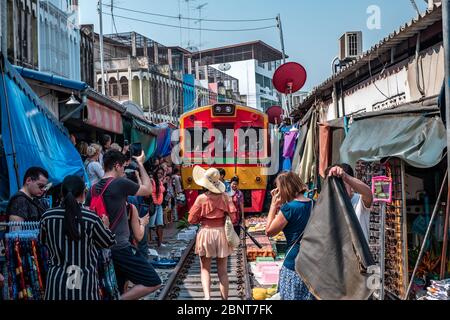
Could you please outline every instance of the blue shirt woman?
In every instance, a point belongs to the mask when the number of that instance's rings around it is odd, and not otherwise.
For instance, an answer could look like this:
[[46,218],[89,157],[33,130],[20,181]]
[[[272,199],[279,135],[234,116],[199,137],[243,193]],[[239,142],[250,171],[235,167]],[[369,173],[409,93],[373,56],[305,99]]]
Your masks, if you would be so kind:
[[288,254],[285,259],[283,266],[290,270],[295,271],[295,260],[299,252],[300,245],[300,241],[297,241],[304,231],[308,222],[311,213],[312,205],[312,201],[303,202],[301,201],[295,200],[291,202],[286,204],[281,207],[281,212],[284,216],[288,223],[286,227],[283,230],[287,243],[289,250]]
[[314,296],[309,291],[306,285],[295,271],[295,260],[299,252],[301,236],[303,234],[309,220],[312,208],[312,201],[305,197],[304,194],[307,190],[306,186],[302,181],[299,176],[291,172],[284,172],[277,177],[276,182],[277,188],[271,192],[272,198],[272,202],[267,221],[266,232],[268,236],[272,237],[283,231],[286,237],[289,248],[283,266],[280,272],[279,285],[279,292],[282,300],[314,300]]

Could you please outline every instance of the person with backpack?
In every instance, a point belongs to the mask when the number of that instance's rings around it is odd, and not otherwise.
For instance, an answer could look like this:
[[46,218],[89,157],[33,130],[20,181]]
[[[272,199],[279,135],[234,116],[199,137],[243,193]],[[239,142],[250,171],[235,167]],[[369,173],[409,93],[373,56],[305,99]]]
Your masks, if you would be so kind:
[[48,208],[40,199],[45,193],[47,187],[49,175],[47,171],[39,167],[31,167],[26,172],[23,181],[23,186],[10,200],[7,206],[6,213],[10,221],[15,222],[36,222],[40,220],[40,218]]
[[[152,185],[149,177],[144,167],[145,157],[144,153],[135,159],[138,165],[141,181],[140,185],[124,177],[126,157],[121,152],[114,150],[110,150],[104,156],[104,162],[105,176],[95,185],[91,189],[86,201],[87,205],[100,216],[108,216],[110,223],[110,230],[115,233],[117,244],[111,247],[112,257],[122,300],[137,300],[152,293],[160,288],[161,284],[161,280],[152,266],[138,250],[134,247],[130,241],[130,229],[127,211],[127,200],[129,196],[149,196],[152,192]],[[135,286],[124,294],[124,286],[127,281],[131,281]]]
[[99,161],[99,157],[101,152],[101,146],[96,144],[93,144],[87,148],[87,158],[85,162],[85,168],[89,178],[91,185],[93,185],[99,182],[103,177],[105,173]]

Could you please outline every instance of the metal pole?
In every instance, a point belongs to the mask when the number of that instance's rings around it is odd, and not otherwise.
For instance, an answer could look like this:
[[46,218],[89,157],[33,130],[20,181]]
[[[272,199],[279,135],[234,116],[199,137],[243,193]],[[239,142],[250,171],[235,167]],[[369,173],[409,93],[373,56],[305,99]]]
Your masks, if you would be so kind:
[[284,41],[284,37],[282,25],[281,16],[282,15],[278,14],[276,20],[277,18],[277,26],[279,30],[280,35],[281,47],[282,51],[282,55],[283,63],[286,63],[285,45]]
[[413,273],[412,273],[410,281],[405,295],[404,300],[408,300],[409,294],[416,274],[422,259],[428,239],[430,235],[434,220],[436,216],[438,209],[440,205],[440,200],[442,196],[443,190],[445,186],[446,182],[448,178],[448,170],[447,170],[437,199],[436,204],[434,208],[433,213],[426,232],[415,266]]
[[447,269],[447,255],[448,243],[449,225],[450,205],[450,192],[448,192],[448,196],[446,206],[446,211],[444,227],[444,233],[443,244],[441,260],[440,279],[442,280],[445,278]]
[[104,66],[104,52],[103,33],[103,29],[102,8],[102,0],[98,0],[98,12],[99,16],[100,32],[99,36],[100,46],[100,53],[101,69],[102,89],[102,93],[104,96],[106,92],[105,88],[106,84],[105,85]]
[[402,205],[401,226],[403,234],[402,249],[403,255],[402,253],[403,267],[403,291],[406,291],[408,286],[409,280],[408,263],[409,259],[408,248],[408,238],[407,213],[406,186],[405,182],[406,168],[404,160],[400,160],[401,164],[401,184],[402,202],[401,200]]
[[[278,14],[276,19],[277,21],[277,26],[279,31],[281,47],[282,51],[282,56],[283,64],[287,63],[286,62],[286,58],[285,47],[283,30],[282,25],[281,16],[282,15]],[[283,109],[289,113],[285,116],[290,116],[291,108],[290,98],[290,94],[286,95],[288,96],[284,95],[282,97]]]
[[[443,37],[445,60],[445,72],[446,94],[445,98],[446,106],[446,112],[447,134],[447,145],[450,146],[450,89],[450,20],[450,0],[442,0],[442,6],[443,18],[442,16],[443,24]],[[449,213],[448,210],[449,202],[447,202],[446,222],[448,222],[448,218]],[[448,240],[448,229],[445,229],[445,237],[444,239]],[[450,168],[450,156],[447,155],[448,163],[448,171]],[[449,188],[448,189],[450,193],[450,178],[448,184]],[[448,223],[446,224],[448,228],[448,224]]]
[[385,226],[386,208],[386,204],[382,202],[381,207],[381,230],[380,257],[380,279],[381,281],[380,300],[384,300],[385,296]]

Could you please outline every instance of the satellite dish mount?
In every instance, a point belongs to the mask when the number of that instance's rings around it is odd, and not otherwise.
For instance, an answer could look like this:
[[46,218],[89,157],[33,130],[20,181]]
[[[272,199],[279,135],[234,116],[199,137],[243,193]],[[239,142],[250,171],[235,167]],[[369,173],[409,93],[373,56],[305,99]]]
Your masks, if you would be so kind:
[[292,95],[296,92],[300,90],[305,85],[307,78],[307,73],[305,69],[301,64],[293,62],[289,62],[282,65],[276,70],[273,79],[273,84],[276,89],[279,93],[284,94],[287,98],[287,105],[284,104],[283,106],[286,111],[286,115],[288,116],[291,114],[293,106]]

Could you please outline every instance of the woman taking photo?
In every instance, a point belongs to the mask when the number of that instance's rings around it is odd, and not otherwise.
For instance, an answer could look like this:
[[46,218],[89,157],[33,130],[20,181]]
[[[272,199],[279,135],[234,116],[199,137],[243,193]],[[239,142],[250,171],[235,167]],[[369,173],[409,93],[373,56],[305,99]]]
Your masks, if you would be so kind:
[[163,209],[162,205],[164,200],[164,195],[165,189],[163,183],[164,176],[165,174],[163,169],[159,168],[154,173],[152,181],[152,195],[155,211],[154,215],[150,219],[150,228],[156,228],[158,247],[166,247],[163,243],[163,234],[164,220]]
[[42,216],[40,224],[40,242],[48,247],[50,258],[49,267],[46,284],[45,300],[100,300],[99,291],[99,281],[97,273],[97,267],[99,248],[108,248],[115,244],[115,237],[106,226],[108,222],[106,217],[103,222],[96,214],[89,211],[82,206],[85,199],[85,184],[79,176],[68,176],[63,180],[62,189],[63,200],[60,207],[48,211]]
[[202,224],[197,236],[195,253],[200,257],[201,267],[201,278],[205,299],[210,301],[211,297],[210,291],[211,281],[210,271],[212,258],[216,258],[217,268],[220,285],[221,296],[223,300],[228,300],[229,285],[227,265],[228,257],[232,254],[233,250],[228,243],[226,236],[225,227],[226,216],[229,215],[233,223],[236,223],[238,219],[237,211],[228,195],[225,194],[225,186],[220,180],[220,174],[218,170],[213,168],[206,171],[200,167],[196,166],[193,171],[193,177],[196,184],[206,189],[208,191],[198,197],[190,211],[188,220],[190,224]]
[[279,289],[281,300],[314,300],[314,296],[309,291],[307,287],[295,270],[295,260],[299,252],[300,246],[300,242],[309,219],[313,205],[312,201],[303,195],[307,191],[307,187],[302,181],[299,176],[291,172],[286,172],[279,175],[276,180],[276,188],[271,192],[272,196],[272,201],[267,222],[266,232],[269,237],[273,237],[283,231],[287,241],[288,249],[284,263],[280,272]]
[[85,162],[85,166],[91,185],[97,184],[103,177],[105,173],[99,161],[101,150],[101,146],[99,145],[93,144],[87,148],[87,159]]

